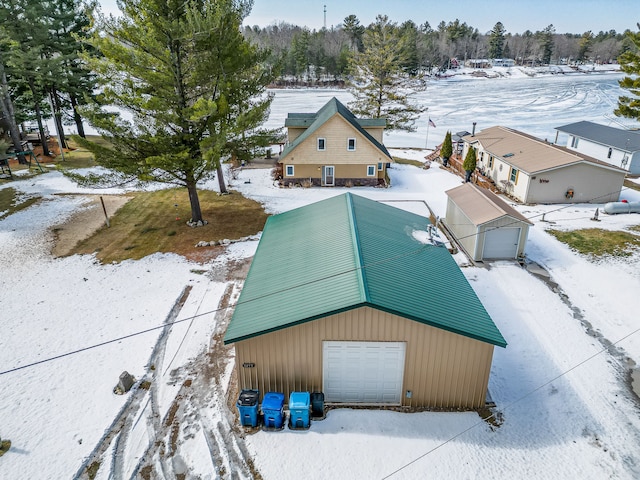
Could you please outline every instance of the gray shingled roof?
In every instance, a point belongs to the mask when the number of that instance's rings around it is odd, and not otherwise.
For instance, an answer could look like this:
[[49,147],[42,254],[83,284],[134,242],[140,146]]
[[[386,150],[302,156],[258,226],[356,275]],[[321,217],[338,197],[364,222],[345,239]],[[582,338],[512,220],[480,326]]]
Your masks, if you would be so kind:
[[499,158],[504,162],[516,168],[529,174],[534,174],[579,163],[586,163],[610,170],[627,172],[623,169],[572,150],[545,142],[524,133],[503,126],[493,126],[473,135],[466,136],[463,140],[471,145],[479,143],[483,150]]
[[358,131],[363,136],[388,157],[392,157],[384,145],[378,141],[366,131],[363,127],[376,126],[382,126],[386,125],[386,119],[359,119],[354,116],[352,112],[334,97],[316,113],[289,113],[285,123],[285,127],[297,127],[306,128],[305,132],[299,136],[285,148],[281,155],[281,159],[285,157],[308,138],[334,115],[338,114],[342,117]]
[[640,131],[634,130],[624,130],[587,121],[582,121],[555,128],[558,131],[586,139],[593,142],[612,147],[630,153],[640,151]]

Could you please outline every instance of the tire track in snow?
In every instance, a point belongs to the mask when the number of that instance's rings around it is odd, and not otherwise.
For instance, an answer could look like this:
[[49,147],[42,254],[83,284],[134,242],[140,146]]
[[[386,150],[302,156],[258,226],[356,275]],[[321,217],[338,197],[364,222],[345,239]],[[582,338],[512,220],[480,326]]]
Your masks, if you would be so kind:
[[[133,386],[129,393],[129,397],[92,452],[85,460],[74,476],[74,480],[84,480],[89,478],[87,468],[96,462],[103,463],[102,458],[115,438],[116,443],[112,456],[110,467],[110,478],[122,478],[122,464],[123,452],[130,429],[138,422],[133,422],[134,414],[139,411],[141,403],[148,393],[144,388],[140,388],[143,382],[148,381],[149,374],[147,374]],[[192,286],[186,286],[181,293],[165,320],[166,325],[159,337],[150,358],[148,365],[153,365],[154,359],[164,353],[171,323],[176,319],[186,300],[191,290]],[[144,408],[142,414],[146,408],[146,403]]]
[[[190,362],[170,372],[176,382],[183,382],[159,428],[155,427],[147,449],[129,478],[173,478],[187,463],[182,459],[190,454],[190,450],[181,451],[186,441],[202,441],[206,446],[211,462],[211,473],[216,478],[245,480],[262,477],[256,471],[233,412],[228,403],[229,381],[233,367],[232,347],[224,345],[223,337],[232,313],[228,307],[236,301],[241,289],[242,282],[237,279],[224,278],[227,285],[214,317],[214,330],[207,350]],[[156,371],[160,370],[156,364]]]

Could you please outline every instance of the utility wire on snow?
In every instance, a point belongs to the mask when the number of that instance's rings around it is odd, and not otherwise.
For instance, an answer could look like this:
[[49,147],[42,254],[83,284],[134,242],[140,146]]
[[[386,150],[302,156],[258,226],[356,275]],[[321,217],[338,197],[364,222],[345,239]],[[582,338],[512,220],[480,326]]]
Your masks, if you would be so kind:
[[[612,346],[614,346],[632,336],[640,332],[640,327],[614,342],[610,346],[605,347],[542,384],[526,393],[517,399],[503,407],[500,411],[505,411],[547,386],[605,352]],[[469,427],[463,430],[432,448],[423,454],[398,468],[389,474],[381,478],[381,480],[386,480],[431,454],[435,451],[480,425],[484,424],[489,419],[495,418],[496,413],[493,413],[487,417],[478,421]]]
[[[221,311],[228,308],[234,308],[238,305],[258,300],[289,291],[356,271],[365,269],[373,266],[391,262],[397,259],[416,254],[428,247],[430,245],[425,245],[412,251],[385,258],[373,263],[350,269],[273,292],[227,306],[198,314],[179,320],[152,327],[120,337],[84,347],[61,354],[2,371],[0,371],[0,376],[42,364],[114,343],[157,330],[165,327],[169,325],[177,324]],[[527,218],[532,219],[569,208],[575,207],[575,204],[568,204],[561,207],[539,214]],[[487,230],[488,231],[507,227],[518,222],[517,221]],[[479,235],[479,231],[475,233],[458,238],[458,240]],[[585,201],[588,203],[611,194],[607,194]],[[622,190],[629,189],[629,187],[623,187]]]
[[70,356],[141,335],[173,325],[185,322],[231,308],[282,293],[313,284],[370,267],[391,262],[398,259],[416,254],[430,246],[427,244],[415,250],[385,258],[375,262],[346,270],[329,275],[300,284],[285,288],[243,301],[239,301],[234,304],[212,310],[191,316],[186,318],[165,323],[109,340],[77,349],[6,370],[0,372],[0,376]]

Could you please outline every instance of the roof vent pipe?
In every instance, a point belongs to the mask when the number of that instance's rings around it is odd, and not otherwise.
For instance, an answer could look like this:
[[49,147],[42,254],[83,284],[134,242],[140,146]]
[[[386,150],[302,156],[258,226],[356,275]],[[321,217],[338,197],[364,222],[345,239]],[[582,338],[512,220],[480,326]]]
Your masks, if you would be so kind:
[[471,135],[472,137],[475,136],[476,122],[473,122],[472,134]]

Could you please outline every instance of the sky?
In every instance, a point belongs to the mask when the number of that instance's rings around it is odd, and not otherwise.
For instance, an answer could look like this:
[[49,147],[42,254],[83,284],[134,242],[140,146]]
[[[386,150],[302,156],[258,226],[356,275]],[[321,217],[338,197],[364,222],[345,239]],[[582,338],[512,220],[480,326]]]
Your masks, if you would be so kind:
[[[284,22],[314,29],[322,28],[325,21],[324,9],[326,5],[326,27],[339,26],[348,15],[355,14],[364,26],[373,22],[378,14],[385,14],[393,21],[400,23],[410,19],[419,25],[428,22],[434,29],[442,20],[447,23],[456,19],[478,29],[482,33],[489,32],[498,21],[502,22],[508,32],[515,34],[530,30],[535,32],[553,24],[557,33],[583,33],[590,30],[594,32],[614,30],[623,33],[626,29],[637,30],[637,24],[640,20],[640,6],[637,0],[459,0],[455,1],[415,0],[362,0],[340,1],[334,0],[254,0],[253,10],[243,23],[264,27],[274,23]],[[117,13],[116,0],[101,0],[103,11],[110,13]]]

